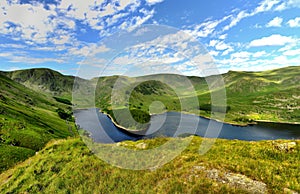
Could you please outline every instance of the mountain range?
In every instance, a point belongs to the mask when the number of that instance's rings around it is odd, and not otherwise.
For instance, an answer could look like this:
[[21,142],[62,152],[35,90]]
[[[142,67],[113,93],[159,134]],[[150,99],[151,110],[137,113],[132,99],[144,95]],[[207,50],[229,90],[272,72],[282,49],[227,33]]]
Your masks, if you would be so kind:
[[[177,83],[182,81],[185,76],[173,75],[152,75],[144,77],[134,78],[123,76],[112,76],[95,78],[91,80],[85,80],[77,77],[64,75],[49,69],[31,69],[1,73],[12,80],[36,91],[51,96],[56,96],[71,100],[73,88],[76,90],[78,83],[83,89],[82,99],[86,96],[85,92],[95,90],[95,105],[103,110],[108,110],[112,109],[112,91],[115,92],[114,99],[114,108],[120,109],[129,106],[130,109],[139,109],[149,113],[149,107],[153,101],[161,101],[164,105],[166,110],[182,111],[202,115],[207,117],[211,117],[211,97],[218,88],[214,90],[209,89],[207,80],[213,76],[205,78],[192,76],[187,77],[194,88],[190,90],[184,87],[175,92],[171,87],[156,80],[169,80],[168,83]],[[300,120],[300,106],[299,102],[300,94],[300,67],[298,66],[284,68],[260,72],[244,72],[230,71],[222,75],[226,93],[226,102],[228,108],[225,121],[232,123],[249,123],[258,120],[265,120],[287,122],[296,122]],[[200,105],[187,102],[187,107],[180,107],[179,101],[188,101],[191,96],[196,97]],[[123,87],[118,90],[113,90],[117,81]],[[126,102],[120,97],[131,96]],[[178,97],[178,91],[184,95]],[[178,84],[177,88],[181,88]]]

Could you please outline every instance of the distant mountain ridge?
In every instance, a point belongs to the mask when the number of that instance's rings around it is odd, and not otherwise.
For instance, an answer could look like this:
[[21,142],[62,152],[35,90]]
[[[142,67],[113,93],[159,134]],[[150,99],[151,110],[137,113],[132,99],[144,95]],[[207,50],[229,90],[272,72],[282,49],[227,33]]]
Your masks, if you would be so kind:
[[2,73],[4,74],[13,80],[26,86],[40,92],[44,92],[51,93],[54,95],[65,95],[72,92],[73,86],[73,85],[75,77],[73,76],[67,76],[53,70],[45,68],[35,68],[37,69],[15,70],[17,71],[6,72]]

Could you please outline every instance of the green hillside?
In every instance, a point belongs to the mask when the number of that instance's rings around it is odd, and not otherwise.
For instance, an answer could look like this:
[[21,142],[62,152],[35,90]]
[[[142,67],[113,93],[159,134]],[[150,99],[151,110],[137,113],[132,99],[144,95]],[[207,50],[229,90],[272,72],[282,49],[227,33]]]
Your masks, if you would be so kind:
[[[265,120],[277,122],[300,122],[300,66],[260,72],[237,72],[231,71],[222,75],[225,83],[227,106],[223,108],[227,112],[225,120],[227,122],[241,124],[251,123],[257,120]],[[114,100],[114,108],[121,108],[129,107],[129,109],[139,109],[144,111],[150,113],[149,109],[154,101],[161,101],[164,105],[163,110],[188,112],[208,117],[211,117],[211,93],[218,93],[218,89],[211,91],[208,90],[208,86],[205,78],[197,77],[188,77],[194,88],[183,88],[179,85],[175,85],[181,95],[179,98],[171,87],[158,81],[149,81],[137,83],[140,85],[132,85],[132,83],[138,79],[144,80],[140,77],[135,79],[126,77],[120,77],[114,76],[112,77],[99,78],[96,93],[96,105],[104,110],[111,110],[111,95],[112,91],[116,92]],[[147,77],[154,80],[161,78],[178,80],[182,79],[179,75],[153,75]],[[190,102],[192,97],[196,97],[199,101],[199,105]],[[113,91],[117,79],[119,89]],[[130,95],[129,100],[123,99],[125,95]],[[184,102],[185,106],[181,107],[180,102]],[[214,105],[217,110],[222,108]],[[195,90],[196,96],[192,94]]]
[[[194,137],[188,148],[173,160],[160,168],[139,171],[123,169],[111,166],[95,156],[80,139],[73,139],[53,141],[36,155],[6,172],[0,175],[0,193],[171,193],[283,193],[289,191],[300,191],[299,177],[300,171],[298,166],[300,147],[300,140],[295,141],[298,146],[292,151],[287,152],[278,150],[273,145],[289,141],[270,141],[248,142],[233,140],[217,140],[211,150],[204,155],[199,155],[199,148],[202,138]],[[117,151],[118,145],[130,149],[151,149],[163,143],[168,139],[157,138],[157,139],[142,140],[135,142],[126,141],[119,144],[106,144],[100,146]],[[187,137],[176,141],[190,141]],[[132,158],[131,162],[135,162],[141,158]],[[147,145],[143,148],[139,148],[140,144]],[[171,148],[168,152],[175,152]]]
[[295,67],[288,67],[269,71],[259,72],[230,72],[224,75],[224,79],[226,84],[226,88],[228,103],[232,108],[228,117],[229,120],[237,121],[258,120],[266,120],[286,122],[300,122],[300,84],[300,66]]
[[74,81],[74,76],[67,76],[53,70],[44,68],[39,68],[35,69],[20,70],[9,72],[5,72],[4,74],[13,80],[24,85],[29,88],[30,88],[39,92],[43,92],[55,96],[64,96],[70,99]]
[[12,166],[16,163],[25,159],[35,154],[35,152],[43,148],[48,141],[52,139],[56,139],[65,138],[69,136],[73,136],[75,132],[73,124],[69,126],[64,119],[59,118],[58,110],[70,115],[71,107],[63,103],[58,102],[52,98],[32,90],[0,74],[0,148],[1,155],[0,162],[0,172]]

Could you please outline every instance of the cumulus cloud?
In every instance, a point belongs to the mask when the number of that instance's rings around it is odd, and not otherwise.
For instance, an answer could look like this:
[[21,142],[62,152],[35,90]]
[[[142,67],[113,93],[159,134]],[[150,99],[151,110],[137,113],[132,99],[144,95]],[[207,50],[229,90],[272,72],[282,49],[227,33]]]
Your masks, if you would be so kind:
[[[139,9],[141,2],[140,0],[120,0],[108,3],[104,0],[59,0],[52,3],[43,3],[30,1],[26,3],[20,3],[20,1],[8,1],[4,0],[0,2],[1,11],[0,9],[0,33],[9,37],[15,40],[22,40],[28,43],[33,43],[44,44],[48,43],[59,44],[71,43],[77,40],[75,34],[78,22],[95,30],[98,30],[100,35],[107,35],[114,28],[118,28],[117,22],[126,22],[131,13],[134,19],[122,26],[127,29],[136,26],[141,25],[153,16],[154,12],[153,10],[147,10],[147,8]],[[148,2],[154,4],[159,2],[153,0]]]
[[267,27],[281,27],[281,25],[283,21],[284,20],[280,17],[276,17],[270,21],[266,26]]
[[288,43],[295,41],[292,37],[284,36],[283,36],[279,34],[273,34],[273,35],[266,37],[262,37],[262,38],[251,41],[249,45],[251,47],[268,46],[282,46]]
[[295,17],[297,18],[292,19],[287,22],[288,25],[293,28],[296,27],[300,27],[300,17]]
[[56,12],[51,8],[51,6],[49,10],[44,9],[43,5],[38,3],[34,5],[28,4],[19,4],[9,3],[6,1],[0,1],[0,7],[2,7],[1,12],[0,10],[1,15],[0,20],[0,33],[5,35],[12,36],[12,38],[18,39],[33,40],[39,43],[46,43],[49,33],[54,33],[55,30],[58,24],[62,24],[66,22],[61,20],[59,21],[49,19],[57,16]]

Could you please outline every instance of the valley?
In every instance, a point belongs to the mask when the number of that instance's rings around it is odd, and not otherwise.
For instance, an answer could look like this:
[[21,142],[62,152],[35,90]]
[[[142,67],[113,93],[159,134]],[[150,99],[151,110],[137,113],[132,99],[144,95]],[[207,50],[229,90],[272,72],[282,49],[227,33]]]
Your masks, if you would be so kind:
[[[80,92],[92,92],[95,87],[95,106],[119,121],[118,116],[122,119],[120,124],[130,129],[142,129],[149,120],[149,115],[158,114],[165,112],[182,112],[210,118],[212,113],[210,94],[219,90],[209,91],[205,78],[197,77],[187,77],[193,86],[199,105],[191,104],[189,100],[192,95],[187,89],[178,87],[185,97],[178,97],[172,88],[158,81],[151,81],[142,82],[136,85],[131,85],[136,78],[121,76],[113,76],[96,78],[89,80],[64,75],[49,69],[31,69],[8,72],[0,72],[0,174],[0,193],[36,193],[41,192],[52,193],[58,190],[64,193],[85,192],[124,192],[139,193],[143,191],[147,193],[169,193],[180,192],[199,193],[216,192],[239,193],[258,192],[281,193],[285,191],[300,191],[299,176],[300,172],[298,166],[300,146],[299,140],[249,141],[229,140],[218,139],[210,151],[203,155],[198,154],[198,147],[205,138],[193,136],[175,138],[178,142],[192,139],[191,144],[182,153],[169,163],[157,169],[138,171],[122,169],[110,165],[99,159],[87,148],[79,134],[74,121],[73,108],[81,104],[85,104],[84,96],[77,99],[77,103],[73,103],[72,92],[74,88],[79,88]],[[226,114],[225,122],[241,125],[245,125],[263,121],[289,123],[299,123],[300,119],[300,85],[300,67],[296,66],[261,72],[237,72],[231,71],[222,75],[224,80],[227,100],[226,107],[218,104],[214,105],[213,109]],[[163,137],[157,137],[152,139],[143,139],[135,141],[124,141],[117,143],[99,144],[100,148],[117,150],[118,146],[135,150],[152,149],[173,138]],[[116,93],[116,103],[112,109],[111,94],[116,81],[121,80],[126,87]],[[244,176],[244,179],[262,186],[258,188],[251,185],[245,187],[230,178]],[[127,108],[134,116],[135,121],[141,122],[139,126],[133,125],[122,116]],[[280,146],[290,142],[294,142],[295,146],[288,150],[280,150]],[[119,97],[123,94],[127,95],[129,102]],[[183,110],[180,104],[184,100],[187,106]],[[80,85],[73,84],[75,79],[79,79]],[[150,75],[164,77],[171,75]],[[181,79],[178,74],[176,79]]]

